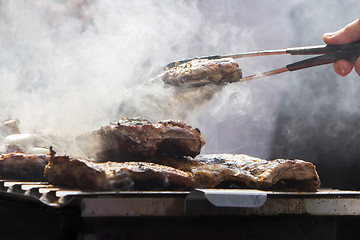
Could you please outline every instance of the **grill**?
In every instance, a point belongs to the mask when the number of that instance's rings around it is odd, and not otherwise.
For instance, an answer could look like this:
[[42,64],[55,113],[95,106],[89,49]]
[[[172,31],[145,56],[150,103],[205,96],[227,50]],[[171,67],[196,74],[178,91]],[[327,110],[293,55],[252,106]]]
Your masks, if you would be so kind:
[[[189,192],[172,191],[164,192],[149,191],[109,192],[88,192],[70,189],[57,188],[45,182],[32,182],[0,181],[0,192],[1,212],[4,217],[2,221],[7,230],[3,234],[13,237],[17,236],[38,239],[154,239],[163,239],[159,236],[171,239],[181,239],[185,236],[190,239],[201,238],[217,239],[223,235],[240,239],[268,239],[273,237],[277,239],[340,239],[357,235],[358,231],[356,225],[360,223],[360,191],[345,191],[329,189],[322,189],[316,193],[302,192],[275,192],[255,190],[215,189],[199,189]],[[5,215],[17,216],[16,225]],[[20,231],[25,227],[26,231]]]

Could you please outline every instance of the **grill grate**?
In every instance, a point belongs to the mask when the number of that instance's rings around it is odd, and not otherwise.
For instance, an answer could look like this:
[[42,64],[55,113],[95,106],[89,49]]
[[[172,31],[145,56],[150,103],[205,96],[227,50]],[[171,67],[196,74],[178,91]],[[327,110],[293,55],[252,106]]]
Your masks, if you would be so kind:
[[25,182],[0,180],[0,197],[24,201],[29,201],[56,208],[61,208],[67,206],[75,206],[79,208],[83,217],[130,216],[163,216],[208,215],[273,215],[288,214],[329,216],[333,215],[342,216],[351,216],[360,215],[360,191],[346,191],[327,189],[322,189],[317,192],[276,192],[240,189],[221,189],[195,190],[190,192],[158,191],[116,191],[102,192],[82,191],[75,189],[67,189],[55,187],[47,182]]

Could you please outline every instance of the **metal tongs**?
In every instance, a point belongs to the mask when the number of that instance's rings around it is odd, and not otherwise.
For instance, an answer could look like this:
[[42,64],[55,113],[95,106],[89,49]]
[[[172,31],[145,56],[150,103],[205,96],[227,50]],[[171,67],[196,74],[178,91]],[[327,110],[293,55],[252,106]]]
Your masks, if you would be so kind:
[[236,59],[238,58],[242,58],[259,56],[280,55],[284,54],[299,55],[321,55],[307,59],[290,64],[286,65],[285,67],[276,69],[266,72],[256,74],[240,78],[240,81],[245,81],[260,77],[269,76],[289,71],[293,71],[307,68],[317,66],[323,65],[336,62],[337,60],[344,59],[352,62],[360,56],[360,41],[347,44],[339,45],[323,45],[300,47],[290,48],[275,50],[270,50],[251,52],[236,54],[222,55],[218,55],[199,57],[172,62],[164,67],[165,70],[176,66],[180,64],[188,62],[195,59],[209,59],[232,58]]

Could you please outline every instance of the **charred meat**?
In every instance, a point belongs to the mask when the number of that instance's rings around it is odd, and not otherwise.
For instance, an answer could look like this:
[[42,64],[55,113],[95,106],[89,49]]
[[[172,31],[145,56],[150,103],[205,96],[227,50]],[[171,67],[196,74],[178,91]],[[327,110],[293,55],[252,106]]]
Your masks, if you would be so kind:
[[223,58],[219,59],[195,59],[191,61],[181,64],[169,69],[159,76],[166,84],[177,86],[200,86],[205,85],[209,83],[218,85],[219,84],[236,82],[240,80],[242,76],[242,71],[238,64],[234,59],[230,58]]
[[156,163],[167,165],[185,171],[192,173],[193,177],[199,188],[248,188],[268,190],[312,191],[316,191],[320,186],[320,180],[315,167],[312,163],[299,160],[292,160],[278,159],[270,161],[241,154],[211,154],[198,156],[194,159],[190,158],[177,159],[159,158]]
[[49,183],[57,186],[100,191],[112,190],[186,190],[194,188],[195,184],[194,180],[191,178],[191,174],[171,167],[158,165],[158,164],[142,162],[113,162],[97,163],[85,160],[76,159],[66,156],[52,156],[48,164],[45,169],[45,176]]
[[153,124],[146,120],[141,118],[126,118],[99,129],[99,130],[76,137],[76,143],[82,151],[87,157],[92,158],[98,161],[126,161],[130,159],[145,159],[159,155],[186,156],[196,157],[200,152],[205,142],[199,130],[192,127],[180,121],[173,121],[171,120],[163,121]]
[[314,165],[311,163],[300,160],[290,160],[278,159],[271,161],[256,158],[241,154],[216,154],[211,155],[202,155],[195,158],[157,158],[158,163],[140,162],[112,162],[98,163],[85,160],[80,160],[65,156],[51,157],[48,164],[45,169],[45,177],[52,184],[57,186],[93,190],[190,190],[196,188],[246,188],[268,190],[293,191],[316,191],[320,185],[320,181]]
[[49,159],[49,155],[29,155],[21,153],[12,153],[8,154],[0,154],[0,177],[4,179],[16,180],[27,181],[43,181],[45,180],[43,175],[44,169],[47,164]]

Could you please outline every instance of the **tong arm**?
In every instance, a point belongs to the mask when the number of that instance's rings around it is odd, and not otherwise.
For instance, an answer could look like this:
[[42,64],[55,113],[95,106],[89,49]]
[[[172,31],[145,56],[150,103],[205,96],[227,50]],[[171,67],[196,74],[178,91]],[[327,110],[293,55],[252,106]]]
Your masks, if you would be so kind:
[[323,65],[333,63],[337,61],[338,60],[343,59],[347,60],[351,62],[353,61],[360,56],[360,49],[356,49],[358,50],[353,50],[341,51],[327,54],[307,59],[290,64],[286,65],[286,67],[289,71],[293,71],[306,68]]
[[[345,51],[341,46],[338,48],[331,46],[331,51],[329,51],[329,48],[326,48],[326,54],[299,61],[291,64],[289,64],[282,68],[272,70],[267,72],[259,73],[249,76],[243,77],[240,81],[246,81],[261,77],[274,75],[288,71],[293,71],[307,68],[317,66],[333,63],[341,59],[345,59],[351,62],[355,61],[356,58],[360,57],[360,48],[347,47]],[[321,51],[325,51],[325,49],[316,47],[316,51],[320,50]],[[302,50],[309,51],[304,49],[298,49],[297,47],[296,51],[304,51]],[[311,49],[312,53],[313,55],[315,50]],[[304,53],[300,53],[299,55],[304,55]]]
[[310,46],[304,47],[288,48],[286,49],[286,53],[293,55],[310,55],[315,54],[313,55],[320,54],[329,54],[342,52],[353,51],[359,51],[360,49],[360,41],[356,41],[358,42],[347,43],[349,44],[333,45],[324,45]]

